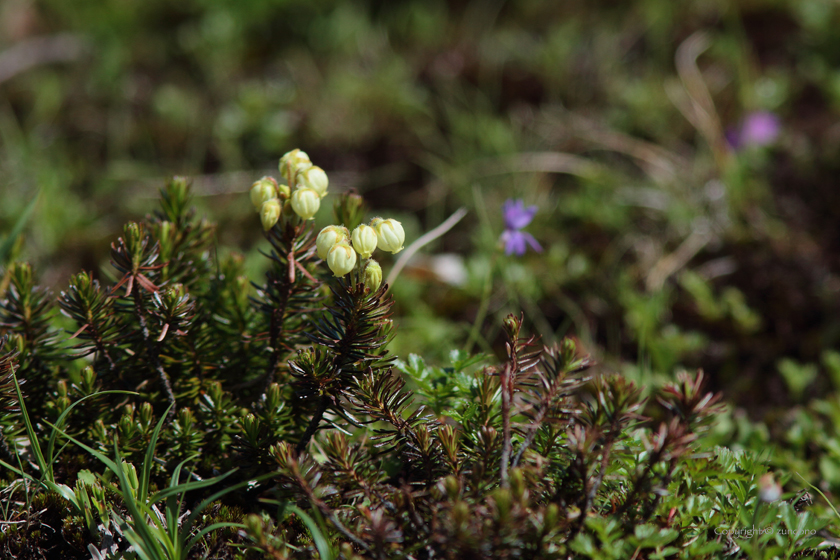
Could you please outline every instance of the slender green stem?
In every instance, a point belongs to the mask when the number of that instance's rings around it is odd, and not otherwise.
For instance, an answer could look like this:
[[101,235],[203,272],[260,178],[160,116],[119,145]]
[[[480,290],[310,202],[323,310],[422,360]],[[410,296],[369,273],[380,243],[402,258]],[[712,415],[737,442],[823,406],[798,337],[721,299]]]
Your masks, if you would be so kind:
[[478,311],[467,340],[464,347],[465,352],[471,353],[474,346],[480,335],[481,327],[486,317],[489,307],[489,302],[492,291],[493,279],[493,274],[498,256],[498,252],[494,252],[486,273],[482,295]]

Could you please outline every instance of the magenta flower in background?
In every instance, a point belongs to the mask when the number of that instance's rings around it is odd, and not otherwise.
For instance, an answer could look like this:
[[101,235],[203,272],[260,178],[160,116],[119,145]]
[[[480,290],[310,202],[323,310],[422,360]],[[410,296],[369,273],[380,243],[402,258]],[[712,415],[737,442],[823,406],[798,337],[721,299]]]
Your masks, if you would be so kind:
[[537,206],[525,207],[523,201],[518,199],[508,199],[502,206],[503,217],[506,228],[500,239],[505,243],[505,251],[507,255],[515,254],[521,256],[525,254],[528,244],[537,252],[541,252],[542,248],[532,235],[521,230],[531,222],[537,211]]
[[748,114],[743,120],[739,128],[728,130],[726,136],[731,146],[735,149],[739,149],[751,146],[763,146],[771,144],[777,139],[781,131],[781,122],[778,116],[772,112],[764,111],[756,111]]

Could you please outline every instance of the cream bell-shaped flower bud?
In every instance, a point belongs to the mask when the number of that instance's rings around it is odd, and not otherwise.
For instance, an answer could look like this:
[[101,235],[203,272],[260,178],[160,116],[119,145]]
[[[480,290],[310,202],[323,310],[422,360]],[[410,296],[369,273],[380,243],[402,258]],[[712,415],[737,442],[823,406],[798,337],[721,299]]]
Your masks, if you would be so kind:
[[250,191],[250,198],[253,205],[257,211],[260,211],[263,203],[277,196],[277,181],[272,177],[266,176],[255,182],[253,184]]
[[347,228],[341,226],[331,225],[322,229],[316,239],[317,256],[323,260],[327,260],[328,254],[334,245],[341,241],[347,241],[350,237]]
[[351,237],[354,249],[359,253],[362,258],[369,258],[377,246],[377,240],[378,242],[376,231],[371,227],[367,225],[361,224],[353,230]]
[[292,193],[291,200],[292,208],[296,214],[305,220],[313,219],[320,206],[320,197],[316,191],[310,188],[304,187],[296,190]]
[[364,276],[364,283],[366,288],[370,289],[371,292],[375,292],[380,286],[382,282],[382,268],[376,260],[370,259],[365,267]]
[[260,216],[263,228],[266,231],[270,230],[278,221],[282,210],[280,201],[276,197],[263,203],[260,209]]
[[298,188],[307,187],[316,191],[322,198],[327,195],[327,191],[329,182],[327,175],[320,167],[313,166],[299,173],[297,181]]
[[355,266],[357,261],[357,254],[347,241],[340,241],[333,246],[328,253],[327,264],[336,277],[341,277],[352,271]]
[[293,185],[297,174],[312,166],[312,164],[308,154],[298,149],[295,149],[283,155],[279,162],[279,170],[288,181],[290,185]]
[[291,195],[291,191],[288,185],[282,184],[284,185],[278,185],[277,190],[278,197],[282,200],[288,200]]
[[385,251],[395,254],[402,250],[405,237],[404,229],[399,221],[392,219],[388,219],[374,218],[370,224],[376,232],[378,240],[378,247]]

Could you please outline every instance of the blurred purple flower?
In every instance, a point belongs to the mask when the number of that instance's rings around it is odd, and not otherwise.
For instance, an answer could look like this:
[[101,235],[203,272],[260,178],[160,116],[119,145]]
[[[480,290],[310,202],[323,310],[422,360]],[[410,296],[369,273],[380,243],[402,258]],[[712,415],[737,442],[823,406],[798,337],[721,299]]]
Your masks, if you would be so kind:
[[778,116],[772,112],[764,111],[756,111],[748,114],[743,120],[739,128],[728,130],[726,136],[731,146],[735,149],[739,149],[751,146],[763,146],[771,144],[777,139],[781,131],[781,122]]
[[521,230],[531,222],[537,211],[537,206],[525,207],[523,201],[518,199],[509,199],[503,204],[502,211],[506,229],[500,238],[505,243],[505,251],[507,255],[515,254],[521,256],[525,254],[528,244],[537,252],[541,252],[542,248],[532,235]]

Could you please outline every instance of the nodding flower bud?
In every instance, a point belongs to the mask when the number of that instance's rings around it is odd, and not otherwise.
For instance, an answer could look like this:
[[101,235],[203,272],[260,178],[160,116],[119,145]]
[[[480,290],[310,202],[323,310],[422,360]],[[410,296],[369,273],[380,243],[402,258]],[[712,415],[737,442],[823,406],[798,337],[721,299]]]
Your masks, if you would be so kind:
[[316,191],[310,188],[304,187],[296,190],[292,193],[291,200],[292,208],[296,214],[305,220],[313,219],[320,206],[320,197]]
[[352,245],[362,258],[369,258],[377,246],[377,233],[372,227],[362,224],[353,230],[351,238],[352,240]]
[[342,223],[348,228],[353,229],[361,223],[366,210],[366,206],[363,199],[359,194],[352,192],[345,192],[338,197],[334,204],[334,210],[337,222]]
[[395,254],[402,250],[405,237],[405,232],[399,221],[392,219],[383,220],[380,218],[374,218],[370,224],[376,232],[378,240],[378,247],[385,251]]
[[380,286],[382,282],[382,271],[381,267],[377,261],[370,259],[365,267],[364,276],[364,281],[365,287],[369,289],[371,292],[375,292]]
[[329,182],[327,175],[321,167],[313,166],[299,173],[297,181],[297,188],[307,187],[316,191],[320,197],[326,196]]
[[282,200],[288,200],[292,194],[288,185],[278,185],[277,190],[278,197]]
[[340,241],[334,245],[328,254],[327,262],[329,267],[336,277],[341,277],[352,271],[356,264],[357,256],[353,248],[345,241]]
[[294,149],[283,156],[280,160],[279,165],[279,169],[290,185],[294,185],[297,174],[312,166],[312,164],[308,154],[298,149]]
[[260,209],[260,217],[264,230],[267,231],[271,229],[278,221],[282,210],[279,199],[273,198],[263,203]]
[[317,256],[323,260],[326,260],[329,252],[335,244],[341,241],[346,241],[350,238],[348,230],[342,226],[331,225],[322,229],[316,239]]
[[250,192],[250,198],[252,203],[257,211],[260,211],[263,203],[277,196],[277,181],[271,177],[267,176],[253,183]]

